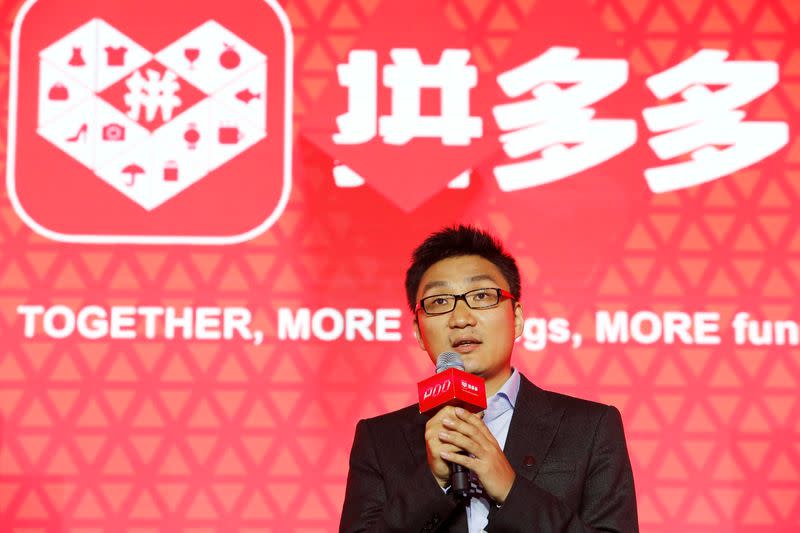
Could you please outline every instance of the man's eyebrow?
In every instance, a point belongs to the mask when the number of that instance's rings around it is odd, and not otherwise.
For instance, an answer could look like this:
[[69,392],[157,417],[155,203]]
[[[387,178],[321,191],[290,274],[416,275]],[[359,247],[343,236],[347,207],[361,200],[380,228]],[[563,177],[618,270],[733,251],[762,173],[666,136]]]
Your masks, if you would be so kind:
[[[450,286],[450,283],[443,281],[430,281],[423,286],[422,292],[423,294],[429,290],[433,288],[446,287]],[[497,281],[490,275],[486,274],[482,274],[474,276],[465,279],[465,281],[469,283],[478,281],[482,281],[486,280],[494,282],[496,285]]]
[[470,282],[488,280],[497,283],[497,282],[491,275],[485,274],[480,274],[482,275],[478,275],[468,278],[467,281]]
[[427,283],[426,283],[423,288],[422,293],[426,292],[430,289],[438,287],[446,287],[449,285],[447,282],[441,281],[432,281]]

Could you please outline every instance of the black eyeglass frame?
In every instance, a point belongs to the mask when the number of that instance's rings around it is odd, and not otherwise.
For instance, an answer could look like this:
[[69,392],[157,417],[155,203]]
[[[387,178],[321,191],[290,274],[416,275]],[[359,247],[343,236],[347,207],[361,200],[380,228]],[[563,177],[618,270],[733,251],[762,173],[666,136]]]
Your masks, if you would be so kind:
[[[414,311],[415,316],[421,310],[428,316],[440,316],[454,311],[459,300],[462,300],[468,308],[477,310],[490,309],[497,307],[501,302],[501,296],[515,301],[516,299],[513,294],[503,289],[495,287],[490,287],[486,288],[480,288],[471,290],[461,294],[436,294],[420,299],[417,304]],[[480,291],[488,291],[490,290],[497,291],[498,299],[497,303],[484,307],[472,307],[466,297],[469,294]],[[423,307],[423,301],[433,298],[441,297],[448,296],[454,297],[452,308],[446,311],[435,313],[430,313]]]

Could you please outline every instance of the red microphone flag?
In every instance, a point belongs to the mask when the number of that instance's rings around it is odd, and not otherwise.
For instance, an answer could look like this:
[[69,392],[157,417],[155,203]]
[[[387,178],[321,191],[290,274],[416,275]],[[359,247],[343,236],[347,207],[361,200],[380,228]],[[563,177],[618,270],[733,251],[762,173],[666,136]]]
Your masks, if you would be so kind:
[[418,383],[419,407],[421,413],[437,409],[446,405],[451,405],[463,408],[474,413],[484,410],[486,406],[486,395],[484,381],[479,377],[456,368],[449,368]]

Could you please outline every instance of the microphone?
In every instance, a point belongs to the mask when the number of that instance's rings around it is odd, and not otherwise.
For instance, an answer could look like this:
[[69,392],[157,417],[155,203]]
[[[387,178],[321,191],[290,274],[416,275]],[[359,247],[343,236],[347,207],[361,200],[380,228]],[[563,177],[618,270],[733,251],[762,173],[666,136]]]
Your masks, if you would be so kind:
[[[437,374],[418,383],[419,405],[421,413],[436,411],[447,405],[461,407],[471,412],[476,413],[486,409],[486,397],[484,381],[479,377],[465,372],[463,362],[459,354],[454,352],[443,352],[438,356],[436,367]],[[458,498],[466,498],[469,494],[470,483],[469,478],[469,470],[461,465],[450,463],[450,479],[451,493]]]
[[486,398],[484,381],[479,377],[465,372],[463,362],[459,354],[454,352],[442,352],[437,359],[437,374],[418,383],[419,407],[420,413],[435,411],[446,405],[461,407],[471,412],[476,413],[486,409]]

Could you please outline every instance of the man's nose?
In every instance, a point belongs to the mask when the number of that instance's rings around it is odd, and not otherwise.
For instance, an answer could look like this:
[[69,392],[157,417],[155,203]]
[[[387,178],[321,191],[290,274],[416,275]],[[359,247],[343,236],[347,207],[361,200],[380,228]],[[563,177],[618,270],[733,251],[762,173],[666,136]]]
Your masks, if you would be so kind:
[[449,323],[450,327],[461,328],[475,324],[475,320],[474,311],[462,300],[457,300],[454,309],[451,313]]

